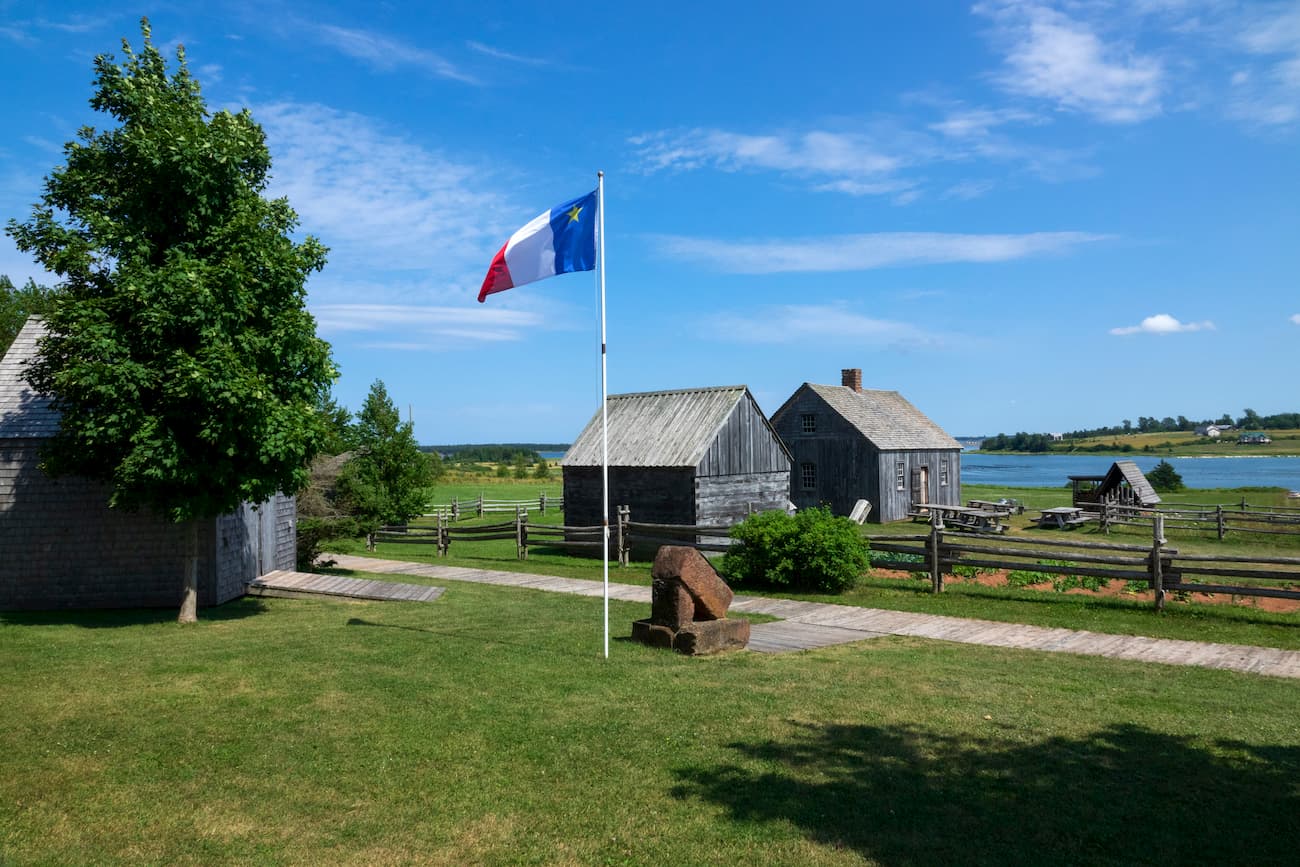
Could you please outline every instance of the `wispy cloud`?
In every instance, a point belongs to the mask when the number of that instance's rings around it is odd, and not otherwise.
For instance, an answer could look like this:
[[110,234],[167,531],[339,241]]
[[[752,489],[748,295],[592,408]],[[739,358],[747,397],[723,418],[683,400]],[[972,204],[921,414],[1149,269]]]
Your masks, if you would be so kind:
[[331,250],[331,271],[340,268],[359,275],[376,270],[425,269],[432,278],[451,279],[461,275],[465,266],[483,264],[490,249],[508,235],[505,225],[486,215],[516,215],[503,196],[493,192],[492,172],[485,167],[462,162],[386,129],[367,117],[315,104],[277,103],[253,107],[253,114],[266,130],[274,160],[272,194],[286,196],[299,214],[304,230],[318,235]]
[[362,61],[378,71],[390,72],[403,67],[412,67],[441,78],[472,84],[478,83],[474,77],[439,55],[378,33],[326,24],[302,24],[303,29],[314,36],[318,42],[333,48],[346,55]]
[[1049,100],[1063,109],[1081,112],[1108,123],[1130,123],[1144,120],[1160,113],[1166,74],[1160,59],[1139,53],[1134,46],[1118,38],[1107,41],[1098,31],[1098,22],[1076,19],[1044,3],[991,0],[975,5],[974,11],[993,20],[993,40],[1003,49],[1005,69],[996,79],[1005,90],[1021,95]]
[[816,175],[836,175],[858,179],[882,176],[900,168],[901,160],[884,152],[871,137],[861,134],[814,131],[795,133],[760,135],[705,129],[663,131],[630,138],[647,170],[713,167],[726,171],[760,169]]
[[1216,330],[1213,322],[1209,321],[1185,323],[1181,322],[1169,314],[1162,313],[1147,317],[1137,325],[1112,328],[1109,333],[1113,335],[1124,336],[1142,333],[1157,334],[1169,334],[1194,332],[1206,330]]
[[540,314],[498,307],[462,307],[427,305],[367,304],[320,304],[310,306],[320,333],[325,336],[362,333],[396,335],[401,337],[376,339],[356,344],[364,348],[380,348],[409,351],[445,350],[476,342],[502,342],[522,339],[528,330],[538,327],[543,321]]
[[525,56],[504,51],[477,41],[466,41],[466,46],[473,51],[492,58],[529,66],[549,66],[554,64],[549,59]]
[[1108,239],[1106,235],[1077,232],[1042,232],[1015,235],[1009,234],[882,233],[800,239],[733,241],[672,236],[653,236],[652,240],[666,256],[701,263],[720,271],[739,274],[761,274],[791,272],[836,272],[869,270],[893,266],[956,263],[985,263],[1015,260],[1031,256],[1066,252],[1075,247]]
[[1263,9],[1241,29],[1238,35],[1238,43],[1250,57],[1252,68],[1238,70],[1231,77],[1231,112],[1239,118],[1267,126],[1291,125],[1300,120],[1300,7],[1284,6]]
[[776,305],[743,313],[725,312],[704,317],[703,324],[710,338],[742,343],[773,344],[793,344],[814,340],[821,344],[853,344],[856,348],[879,349],[906,347],[940,347],[945,339],[908,323],[874,318],[861,314],[844,304],[825,305]]
[[1289,317],[1289,321],[1296,325],[1300,326],[1300,312]]

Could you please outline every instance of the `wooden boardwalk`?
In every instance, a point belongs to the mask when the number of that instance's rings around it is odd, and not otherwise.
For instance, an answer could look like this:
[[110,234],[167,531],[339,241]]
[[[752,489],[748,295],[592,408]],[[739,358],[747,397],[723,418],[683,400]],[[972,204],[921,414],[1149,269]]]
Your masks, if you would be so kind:
[[[906,636],[1016,649],[1069,653],[1153,663],[1233,670],[1271,676],[1300,679],[1300,651],[1102,633],[782,599],[737,595],[730,610],[738,614],[757,613],[782,618],[777,622],[752,625],[749,649],[760,652],[779,653],[854,642],[889,635]],[[443,580],[460,580],[590,596],[602,595],[602,582],[441,566],[346,555],[331,555],[341,568],[389,574],[411,574]],[[650,587],[610,583],[610,599],[650,603]]]
[[293,598],[315,596],[331,596],[368,600],[430,602],[436,599],[444,592],[444,588],[369,579],[356,579],[337,576],[277,570],[248,583],[247,587],[249,595]]

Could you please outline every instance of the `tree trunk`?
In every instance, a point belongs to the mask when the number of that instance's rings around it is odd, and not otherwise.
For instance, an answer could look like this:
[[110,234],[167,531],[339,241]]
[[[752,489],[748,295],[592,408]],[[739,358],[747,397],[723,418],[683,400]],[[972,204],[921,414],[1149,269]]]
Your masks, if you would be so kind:
[[181,604],[178,619],[179,623],[197,623],[198,544],[199,521],[193,519],[190,523],[190,537],[187,555]]

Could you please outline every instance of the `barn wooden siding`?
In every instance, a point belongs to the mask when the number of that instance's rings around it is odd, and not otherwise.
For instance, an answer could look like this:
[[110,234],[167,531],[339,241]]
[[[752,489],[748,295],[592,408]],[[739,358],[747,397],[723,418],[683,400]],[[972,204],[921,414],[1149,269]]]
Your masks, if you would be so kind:
[[[752,511],[785,507],[789,492],[790,460],[787,451],[745,386],[721,387],[615,395],[609,400],[610,522],[617,506],[628,505],[637,522],[688,524],[738,521]],[[600,416],[597,412],[562,461],[567,525],[590,526],[600,524]]]
[[[867,499],[873,507],[868,520],[881,524],[906,518],[911,509],[913,472],[923,467],[928,470],[927,501],[939,504],[960,505],[960,448],[879,448],[865,433],[818,393],[835,387],[804,385],[775,413],[772,423],[792,456],[790,498],[799,509],[827,505],[835,514],[848,515],[858,499]],[[928,420],[894,393],[868,392],[863,398],[868,401],[881,394],[890,396],[884,405],[897,412],[896,429],[889,432],[890,438],[903,443],[916,436],[920,441],[951,440]],[[803,464],[814,465],[817,485],[810,490],[803,488]],[[904,490],[898,491],[896,482],[898,461],[903,461]],[[815,432],[804,431],[803,419],[810,414],[815,422]],[[943,462],[947,461],[948,485],[942,485]],[[842,401],[855,400],[845,393],[830,392]]]

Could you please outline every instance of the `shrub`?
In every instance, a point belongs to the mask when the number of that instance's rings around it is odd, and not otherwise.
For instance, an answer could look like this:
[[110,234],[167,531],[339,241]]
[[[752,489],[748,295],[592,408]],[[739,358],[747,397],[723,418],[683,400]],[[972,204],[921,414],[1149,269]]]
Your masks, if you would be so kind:
[[731,530],[731,537],[737,542],[722,559],[720,572],[734,584],[763,584],[817,592],[838,593],[853,586],[860,575],[869,571],[869,549],[856,524],[846,518],[833,516],[827,508],[801,510],[794,518],[778,510],[752,516]]

